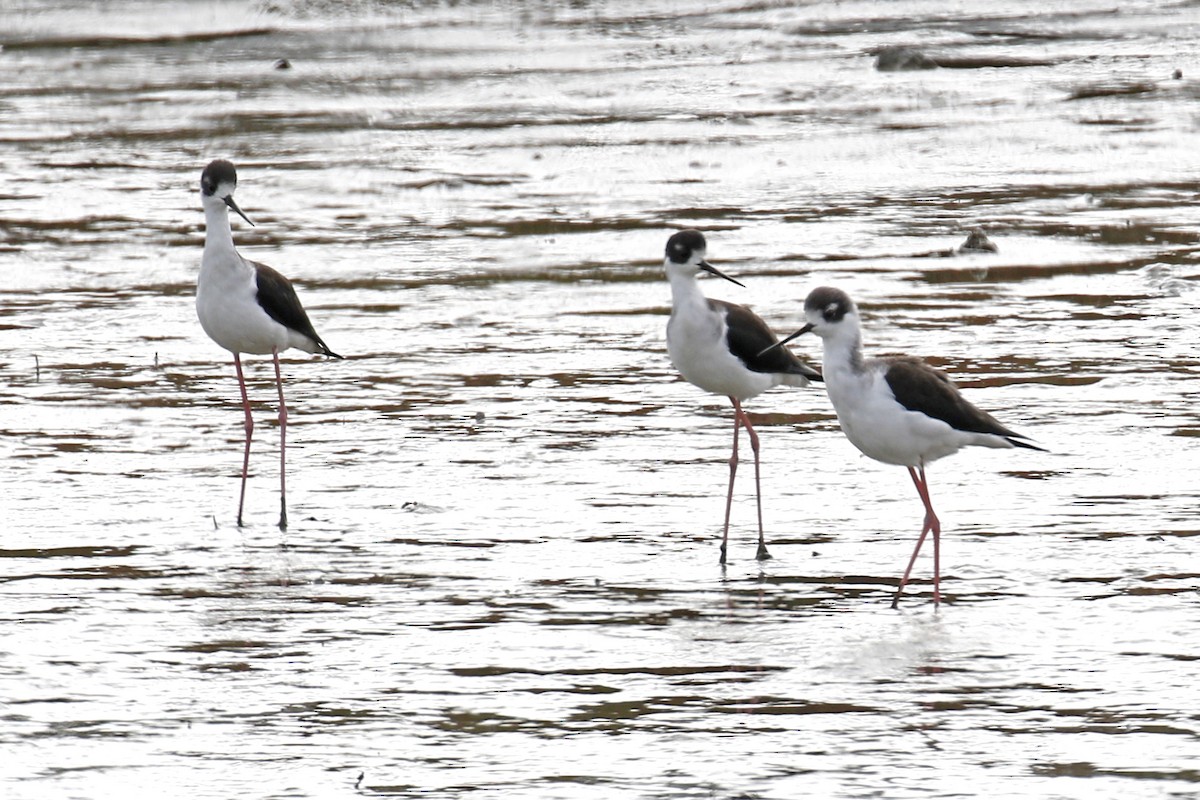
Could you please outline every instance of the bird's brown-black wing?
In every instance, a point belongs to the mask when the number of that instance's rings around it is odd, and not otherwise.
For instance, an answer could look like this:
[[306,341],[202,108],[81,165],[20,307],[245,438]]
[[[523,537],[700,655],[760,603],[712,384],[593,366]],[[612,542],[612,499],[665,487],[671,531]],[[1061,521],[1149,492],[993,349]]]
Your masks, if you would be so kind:
[[727,329],[726,342],[729,349],[751,371],[763,373],[790,374],[800,375],[814,381],[822,381],[820,372],[804,363],[786,347],[776,347],[766,350],[778,341],[766,322],[744,306],[720,300],[709,299],[709,305],[715,310],[724,310]]
[[343,358],[330,350],[315,330],[290,281],[277,271],[266,265],[255,262],[248,262],[256,270],[257,301],[270,317],[282,325],[307,337],[317,344],[323,354],[336,358]]
[[915,358],[902,357],[888,360],[884,377],[896,400],[905,408],[945,422],[957,430],[995,435],[1005,438],[1013,445],[1038,450],[1043,449],[1022,440],[1029,438],[1007,428],[992,416],[966,400],[946,374]]

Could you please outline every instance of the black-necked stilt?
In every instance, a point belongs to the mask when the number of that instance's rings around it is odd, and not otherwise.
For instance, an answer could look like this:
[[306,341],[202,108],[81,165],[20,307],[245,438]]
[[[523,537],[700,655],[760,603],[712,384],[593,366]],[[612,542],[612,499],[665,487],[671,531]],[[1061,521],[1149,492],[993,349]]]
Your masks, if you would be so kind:
[[733,405],[735,423],[720,561],[723,566],[726,562],[728,531],[734,483],[738,461],[739,428],[744,425],[748,433],[754,455],[759,537],[757,559],[770,559],[765,543],[763,530],[758,437],[740,403],[778,385],[805,386],[812,380],[821,380],[820,373],[802,362],[784,346],[763,353],[763,349],[777,343],[777,339],[765,322],[745,306],[706,298],[697,281],[698,271],[705,271],[741,286],[740,282],[722,273],[705,260],[706,244],[704,236],[696,230],[685,230],[672,235],[667,242],[664,265],[672,292],[672,311],[667,328],[668,351],[672,362],[686,380],[707,392],[728,397]]
[[826,388],[846,437],[864,454],[884,463],[906,466],[927,511],[922,531],[891,605],[896,606],[927,534],[932,530],[934,551],[934,605],[940,603],[940,523],[932,507],[925,471],[926,464],[971,445],[999,448],[1019,447],[1042,450],[967,401],[944,373],[911,356],[863,360],[860,321],[856,305],[844,291],[825,286],[812,291],[805,300],[806,325],[784,340],[781,345],[810,330],[822,338],[824,347],[822,371]]
[[232,198],[237,181],[235,166],[227,160],[213,160],[203,171],[201,178],[201,197],[206,219],[206,236],[196,295],[197,314],[204,330],[218,345],[232,352],[245,415],[245,444],[237,522],[241,527],[253,423],[240,357],[241,353],[272,354],[279,397],[281,505],[279,528],[287,528],[286,487],[286,411],[278,353],[292,347],[336,358],[343,357],[331,351],[314,329],[289,280],[269,266],[243,259],[235,249],[228,212],[231,208],[249,223],[254,225]]

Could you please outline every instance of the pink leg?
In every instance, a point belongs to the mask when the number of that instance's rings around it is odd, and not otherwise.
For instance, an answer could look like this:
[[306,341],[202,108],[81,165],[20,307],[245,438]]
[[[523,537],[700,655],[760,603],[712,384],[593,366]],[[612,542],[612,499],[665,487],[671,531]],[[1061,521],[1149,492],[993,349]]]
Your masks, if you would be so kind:
[[278,348],[272,349],[279,399],[279,419],[281,434],[280,463],[281,493],[281,512],[278,525],[281,530],[287,530],[286,487],[286,435],[287,411],[283,392],[281,370],[279,361]]
[[925,506],[926,512],[921,533],[892,602],[892,607],[896,608],[904,587],[908,581],[917,557],[928,533],[933,531],[934,549],[934,596],[935,608],[940,602],[940,521],[933,510],[923,465],[919,472],[912,467],[908,467],[909,473]]
[[756,558],[761,561],[771,559],[770,555],[766,548],[763,528],[760,471],[760,452],[759,439],[748,417],[741,408],[737,400],[734,400],[735,414],[740,415],[742,423],[747,430],[755,460],[755,477],[758,527],[759,537]]
[[936,607],[940,602],[940,521],[933,510],[928,484],[923,464],[919,469],[920,484],[918,490],[926,506],[927,514],[925,524],[933,534],[934,560],[934,601]]
[[729,462],[730,470],[730,476],[725,515],[722,543],[721,542],[719,563],[724,566],[727,560],[727,551],[728,533],[734,484],[738,462],[738,446],[739,430],[742,420],[738,401],[731,397],[730,399],[735,408],[734,423],[734,431],[732,451]]
[[243,526],[243,512],[248,470],[248,463],[252,436],[254,425],[239,354],[234,352],[234,360],[245,417],[244,422],[245,442],[241,481],[241,486],[237,519],[238,528]]

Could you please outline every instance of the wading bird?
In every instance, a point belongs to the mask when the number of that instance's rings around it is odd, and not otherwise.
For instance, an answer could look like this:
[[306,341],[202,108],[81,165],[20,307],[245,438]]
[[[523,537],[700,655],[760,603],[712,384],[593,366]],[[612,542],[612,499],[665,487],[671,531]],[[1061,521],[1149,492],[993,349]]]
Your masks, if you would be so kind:
[[340,359],[315,331],[289,280],[270,267],[241,258],[235,247],[228,213],[230,208],[253,226],[251,221],[232,198],[238,180],[234,165],[225,159],[213,160],[203,171],[201,178],[201,198],[206,220],[206,235],[197,288],[196,305],[200,323],[210,338],[233,355],[245,417],[245,441],[237,522],[242,527],[250,445],[254,426],[240,357],[240,353],[272,355],[279,398],[281,511],[278,525],[282,529],[287,529],[286,480],[286,433],[287,411],[283,391],[279,353],[291,347]]
[[779,344],[784,344],[811,330],[823,340],[822,374],[844,435],[864,454],[883,463],[906,466],[926,509],[922,531],[891,604],[896,607],[928,532],[933,532],[934,564],[934,606],[940,603],[940,522],[933,509],[924,469],[927,464],[970,445],[998,448],[1018,447],[1043,451],[966,400],[946,375],[916,358],[906,356],[863,360],[860,320],[856,305],[843,290],[823,286],[812,291],[805,300],[806,325]]
[[766,323],[745,306],[708,298],[703,294],[697,279],[699,272],[707,272],[743,287],[740,282],[722,273],[706,261],[706,240],[698,230],[684,230],[671,236],[667,242],[664,266],[672,292],[672,311],[667,328],[668,353],[673,364],[686,380],[707,392],[728,397],[734,407],[734,434],[720,560],[723,566],[726,562],[730,513],[738,459],[739,427],[746,427],[754,456],[759,539],[756,557],[761,561],[770,558],[765,543],[762,518],[759,439],[740,403],[780,384],[799,387],[821,378],[821,373],[800,361],[787,347],[777,347],[777,339]]

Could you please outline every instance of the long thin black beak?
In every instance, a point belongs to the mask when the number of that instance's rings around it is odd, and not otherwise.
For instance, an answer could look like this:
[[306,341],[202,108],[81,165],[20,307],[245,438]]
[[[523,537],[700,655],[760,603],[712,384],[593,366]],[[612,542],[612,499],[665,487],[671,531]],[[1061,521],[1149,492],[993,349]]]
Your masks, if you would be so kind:
[[800,329],[786,338],[767,347],[758,353],[759,357],[776,348],[781,347],[787,344],[798,337],[812,330],[814,326],[813,323],[808,323]]
[[253,227],[255,225],[249,218],[240,208],[233,199],[232,195],[228,195],[224,199],[225,204],[234,211]]
[[698,265],[701,269],[733,283],[743,288],[746,288],[741,282],[723,273],[706,261],[701,260]]

